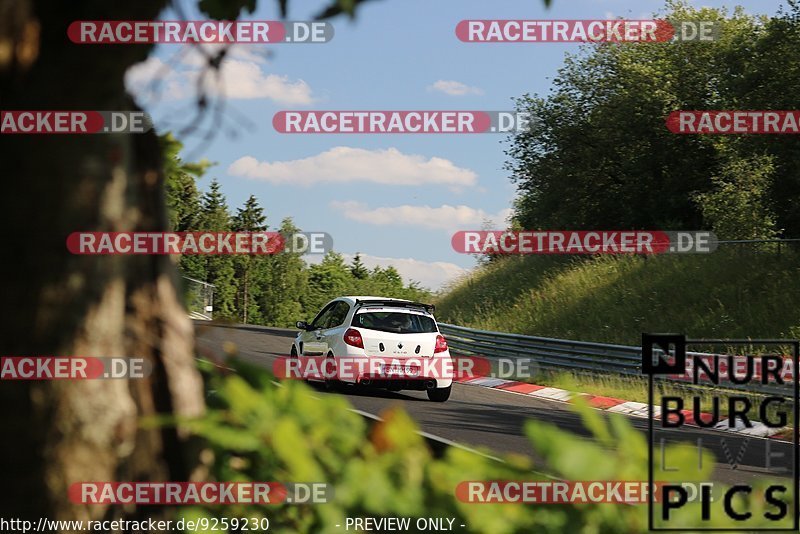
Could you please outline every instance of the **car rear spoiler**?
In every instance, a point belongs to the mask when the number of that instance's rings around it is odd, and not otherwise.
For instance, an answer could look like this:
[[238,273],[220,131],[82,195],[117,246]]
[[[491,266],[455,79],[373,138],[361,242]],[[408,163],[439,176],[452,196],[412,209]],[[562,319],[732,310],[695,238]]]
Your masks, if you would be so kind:
[[384,300],[376,299],[364,300],[356,299],[354,307],[356,309],[367,306],[397,307],[420,308],[432,314],[436,307],[432,304],[427,304],[404,300],[390,300],[388,299]]

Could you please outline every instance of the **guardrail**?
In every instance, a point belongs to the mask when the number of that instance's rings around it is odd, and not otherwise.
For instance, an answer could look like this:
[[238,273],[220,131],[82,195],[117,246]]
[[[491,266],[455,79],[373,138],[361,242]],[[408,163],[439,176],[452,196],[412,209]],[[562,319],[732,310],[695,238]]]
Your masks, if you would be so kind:
[[[448,344],[452,351],[459,354],[478,355],[489,358],[511,357],[531,359],[537,368],[553,371],[568,371],[580,373],[594,373],[636,376],[644,379],[646,376],[642,374],[642,347],[567,340],[479,330],[439,322],[439,329],[446,336]],[[759,380],[743,385],[726,384],[725,389],[735,389],[762,394],[791,395],[790,383],[783,386],[772,384],[761,384]],[[678,386],[688,387],[707,388],[713,384],[698,386],[684,380],[663,376],[657,380],[666,380]]]
[[532,358],[538,366],[545,369],[568,370],[590,370],[598,372],[612,372],[622,374],[641,374],[641,349],[637,347],[565,340],[479,330],[447,324],[439,323],[440,331],[447,337],[448,345],[457,351],[470,353],[488,357],[512,357]]
[[215,285],[181,274],[184,287],[184,299],[190,318],[197,320],[212,320],[213,300]]

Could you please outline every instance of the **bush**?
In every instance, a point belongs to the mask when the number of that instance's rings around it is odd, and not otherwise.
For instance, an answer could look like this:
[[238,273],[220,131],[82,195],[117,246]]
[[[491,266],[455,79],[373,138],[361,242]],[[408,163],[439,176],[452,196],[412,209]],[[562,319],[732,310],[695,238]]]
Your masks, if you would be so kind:
[[[182,508],[183,517],[268,517],[274,532],[341,532],[346,517],[381,516],[455,518],[454,525],[466,525],[465,531],[501,533],[522,532],[641,532],[647,529],[647,505],[594,504],[566,505],[472,504],[458,501],[453,494],[459,482],[474,480],[548,480],[525,456],[505,455],[502,462],[460,448],[449,448],[441,458],[436,458],[420,435],[414,422],[399,408],[382,413],[383,420],[370,427],[340,396],[316,395],[303,383],[288,381],[277,387],[263,371],[239,366],[240,374],[219,375],[215,372],[206,372],[211,399],[209,411],[203,418],[179,422],[204,439],[208,480],[230,481],[325,482],[334,486],[333,502],[313,505],[246,505]],[[551,424],[530,420],[524,428],[532,445],[556,477],[575,480],[647,480],[647,450],[644,435],[637,431],[621,416],[604,417],[584,404],[575,405],[595,442],[563,431]],[[698,451],[686,445],[669,445],[666,452],[674,461],[695,462]],[[706,452],[703,470],[695,480],[709,480],[714,459]],[[688,505],[681,514],[698,518],[697,505]],[[674,480],[675,473],[657,473],[658,480]],[[712,506],[714,513],[721,514],[719,499]]]

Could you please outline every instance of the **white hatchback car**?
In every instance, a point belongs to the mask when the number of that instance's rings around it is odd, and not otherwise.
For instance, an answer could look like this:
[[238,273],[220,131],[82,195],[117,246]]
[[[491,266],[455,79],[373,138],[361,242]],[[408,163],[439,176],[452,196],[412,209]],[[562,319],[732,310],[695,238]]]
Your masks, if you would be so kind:
[[291,357],[300,359],[313,358],[339,367],[334,379],[328,374],[325,381],[328,386],[341,383],[379,387],[395,391],[404,390],[425,390],[430,400],[442,403],[449,398],[452,386],[452,362],[446,340],[439,330],[433,315],[434,306],[405,300],[366,296],[345,296],[330,300],[310,323],[299,321],[295,324],[300,330],[291,347]]

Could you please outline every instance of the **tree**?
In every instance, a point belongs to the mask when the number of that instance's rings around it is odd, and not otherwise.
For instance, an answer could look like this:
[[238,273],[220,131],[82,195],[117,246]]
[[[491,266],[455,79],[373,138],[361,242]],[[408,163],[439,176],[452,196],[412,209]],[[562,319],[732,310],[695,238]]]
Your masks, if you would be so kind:
[[208,191],[204,193],[201,199],[201,207],[198,228],[203,230],[220,231],[230,231],[232,223],[226,198],[222,192],[218,181],[215,178],[210,184]]
[[166,203],[171,229],[176,232],[191,231],[197,227],[200,213],[199,194],[196,183],[197,179],[201,178],[212,164],[206,160],[195,163],[185,162],[178,156],[183,147],[183,143],[174,138],[171,132],[159,137],[164,155],[164,164]]
[[308,312],[315,313],[329,300],[345,294],[347,288],[351,286],[352,276],[344,260],[342,255],[330,250],[319,264],[311,265],[308,269],[308,291],[303,302],[304,309]]
[[[353,275],[353,268],[351,265],[351,274],[348,287],[345,291],[350,294],[357,295],[370,295],[394,298],[400,298],[418,301],[427,301],[432,297],[431,292],[423,288],[416,282],[412,281],[405,285],[402,277],[393,265],[383,268],[376,266],[372,271],[363,266],[365,272],[360,278]],[[353,261],[354,266],[359,257],[357,254]]]
[[508,165],[520,193],[515,202],[515,221],[524,228],[696,230],[713,227],[712,210],[705,210],[696,200],[713,198],[705,194],[728,195],[733,191],[721,187],[711,177],[727,175],[735,168],[741,169],[765,155],[772,161],[769,181],[760,200],[765,209],[775,213],[775,224],[793,235],[800,232],[800,218],[792,207],[800,197],[798,146],[787,136],[755,136],[726,150],[710,136],[674,135],[665,128],[665,116],[677,109],[792,109],[791,96],[800,85],[795,66],[786,70],[785,58],[800,51],[800,23],[797,3],[791,3],[789,11],[764,21],[737,9],[729,16],[723,9],[695,9],[680,1],[667,2],[669,20],[714,20],[723,27],[720,40],[701,43],[665,43],[654,46],[587,46],[580,54],[569,56],[554,82],[554,89],[547,97],[524,95],[517,102],[518,109],[536,118],[530,131],[513,136]]
[[[164,412],[189,417],[204,412],[202,384],[193,357],[193,330],[179,296],[175,266],[167,256],[72,256],[64,247],[66,235],[76,230],[115,231],[162,231],[170,229],[164,196],[164,162],[158,136],[152,131],[140,134],[3,136],[0,152],[10,189],[0,200],[4,228],[25,230],[7,232],[5,245],[11,253],[1,265],[8,311],[0,322],[1,353],[25,355],[135,355],[149,361],[154,373],[142,380],[100,380],[5,383],[0,390],[0,400],[10,409],[3,412],[3,432],[15,437],[0,444],[0,470],[9,489],[0,505],[2,517],[72,519],[99,519],[104,513],[123,514],[122,510],[73,505],[68,499],[67,486],[79,480],[115,480],[119,477],[146,480],[188,480],[197,459],[181,429],[144,428],[138,424],[139,418]],[[139,110],[124,90],[123,77],[128,67],[147,58],[151,46],[75,46],[66,42],[65,29],[77,18],[121,20],[154,20],[168,6],[167,0],[143,0],[124,4],[82,0],[60,4],[41,0],[0,0],[0,39],[8,53],[0,54],[0,98],[4,109],[35,110]]]
[[400,292],[403,290],[403,281],[401,276],[394,266],[390,266],[383,268],[376,266],[370,275],[381,293],[381,296],[386,296]]
[[[200,196],[196,182],[212,164],[206,160],[198,162],[186,162],[181,159],[179,154],[183,147],[183,143],[174,138],[170,132],[159,137],[164,155],[165,190],[167,211],[170,222],[169,226],[171,230],[178,232],[195,231],[199,225],[201,207],[200,202]],[[204,281],[207,275],[205,258],[198,255],[187,255],[179,257],[178,264],[181,272],[187,276]]]
[[[305,301],[307,293],[308,274],[302,257],[296,252],[285,251],[265,258],[266,265],[270,275],[269,283],[263,287],[259,299],[259,304],[264,324],[285,327],[293,326],[296,321],[303,318],[303,307],[301,303]],[[287,239],[300,230],[294,224],[291,218],[286,218],[282,221],[279,233]]]
[[[800,90],[800,68],[796,62],[786,59],[800,56],[800,4],[795,0],[787,0],[787,6],[780,9],[778,15],[761,21],[762,26],[755,40],[752,34],[741,33],[733,39],[732,52],[726,59],[732,67],[731,74],[724,78],[737,98],[736,102],[741,109],[797,109],[797,95]],[[775,215],[776,226],[789,237],[800,235],[800,210],[796,209],[800,201],[800,148],[792,135],[764,135],[760,136],[747,136],[747,142],[739,146],[746,159],[771,155],[774,168],[771,176],[766,201]],[[729,160],[724,159],[722,164],[727,164]]]
[[[99,519],[105,515],[143,518],[141,509],[78,506],[70,503],[66,487],[78,480],[189,480],[198,454],[190,447],[182,427],[164,429],[139,426],[140,417],[170,413],[185,419],[205,411],[201,378],[195,367],[193,331],[178,294],[177,272],[170,258],[162,256],[68,256],[64,238],[75,230],[168,231],[163,150],[154,131],[136,134],[102,135],[3,136],[0,154],[11,190],[0,197],[4,228],[25,230],[6,232],[6,244],[14,260],[0,262],[8,312],[0,323],[2,354],[60,355],[135,355],[151,362],[152,376],[137,380],[18,382],[0,387],[0,401],[14,410],[4,410],[2,426],[8,436],[0,445],[0,468],[9,491],[0,505],[1,516],[25,519]],[[127,68],[146,59],[153,46],[75,46],[66,42],[65,31],[76,18],[91,20],[154,20],[172,4],[167,0],[139,0],[133,3],[80,0],[60,3],[43,0],[1,0],[0,100],[6,110],[101,110],[140,111],[125,90],[123,80]],[[201,0],[198,5],[203,13],[214,19],[236,19],[243,9],[253,12],[255,0]],[[361,0],[325,2],[320,17],[353,14]],[[207,60],[207,69],[218,70],[226,48]],[[198,112],[209,109],[207,95],[198,95]],[[285,18],[289,1],[277,0],[281,15]]]
[[251,194],[243,206],[237,212],[232,221],[232,230],[238,232],[261,232],[267,230],[266,217],[263,212],[263,208],[259,204],[255,196]]
[[721,175],[712,177],[715,189],[709,192],[697,195],[696,199],[701,208],[705,220],[710,223],[717,237],[721,239],[769,239],[777,236],[775,217],[768,204],[768,195],[772,182],[772,175],[774,171],[773,158],[769,156],[762,156],[743,160],[735,158],[721,168]]
[[360,253],[356,253],[353,259],[350,267],[350,271],[353,277],[359,280],[363,280],[368,278],[370,273],[368,269],[364,265],[361,259]]
[[[260,287],[268,283],[266,279],[268,272],[264,268],[258,269],[259,277],[255,281],[251,280],[254,270],[264,265],[263,258],[251,255],[239,255],[234,258],[236,277],[238,283],[237,294],[237,303],[238,317],[245,324],[254,320],[258,322],[260,317],[257,302],[257,297]],[[261,232],[267,230],[266,219],[262,209],[254,195],[250,195],[243,207],[239,208],[237,214],[233,217],[232,226],[233,231],[242,232]]]
[[[214,318],[233,320],[237,317],[235,302],[236,290],[234,260],[231,255],[207,255],[202,257],[204,261],[206,277],[205,281],[214,285]],[[225,197],[220,189],[220,183],[216,180],[212,180],[208,191],[204,193],[201,199],[201,209],[199,219],[199,230],[219,232],[226,232],[231,230],[231,218]]]

